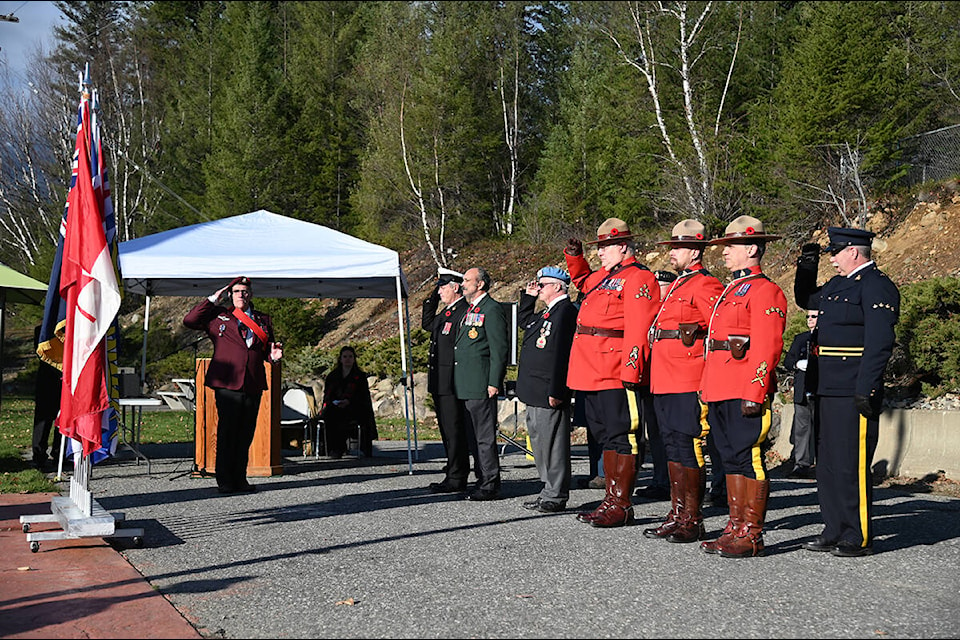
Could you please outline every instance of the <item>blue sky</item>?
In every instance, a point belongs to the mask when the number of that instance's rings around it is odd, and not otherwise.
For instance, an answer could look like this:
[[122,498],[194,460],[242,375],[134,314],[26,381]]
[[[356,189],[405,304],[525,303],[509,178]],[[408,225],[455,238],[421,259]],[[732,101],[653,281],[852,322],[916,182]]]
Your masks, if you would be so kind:
[[11,14],[19,19],[19,22],[9,22],[0,20],[0,66],[7,66],[15,84],[18,80],[27,81],[24,75],[27,57],[42,46],[45,52],[49,52],[53,42],[53,26],[61,21],[61,15],[53,2],[16,0],[12,1],[0,0],[0,15],[7,16]]

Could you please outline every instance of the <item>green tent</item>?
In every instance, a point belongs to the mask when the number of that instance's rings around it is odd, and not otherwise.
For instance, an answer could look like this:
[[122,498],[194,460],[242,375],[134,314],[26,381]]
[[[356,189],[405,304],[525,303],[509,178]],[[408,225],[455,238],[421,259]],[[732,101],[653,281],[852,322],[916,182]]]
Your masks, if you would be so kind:
[[[0,263],[0,370],[2,370],[4,334],[4,312],[7,303],[19,303],[44,305],[48,285],[16,271]],[[0,384],[0,401],[2,401],[2,384]]]

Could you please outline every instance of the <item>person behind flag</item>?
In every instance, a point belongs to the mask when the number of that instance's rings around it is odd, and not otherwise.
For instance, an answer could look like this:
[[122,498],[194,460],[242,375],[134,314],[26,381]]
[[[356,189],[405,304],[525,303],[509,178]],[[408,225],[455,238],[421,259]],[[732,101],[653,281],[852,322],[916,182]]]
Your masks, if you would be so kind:
[[[263,365],[264,361],[278,362],[282,357],[282,344],[274,341],[271,316],[253,310],[251,279],[239,276],[191,309],[183,319],[183,324],[189,328],[206,331],[213,344],[214,352],[205,379],[205,386],[213,388],[218,416],[217,433],[216,476],[219,493],[253,493],[257,489],[247,481],[246,476],[250,445],[253,441],[262,393],[267,387],[266,371]],[[228,291],[229,306],[223,306],[216,303]]]

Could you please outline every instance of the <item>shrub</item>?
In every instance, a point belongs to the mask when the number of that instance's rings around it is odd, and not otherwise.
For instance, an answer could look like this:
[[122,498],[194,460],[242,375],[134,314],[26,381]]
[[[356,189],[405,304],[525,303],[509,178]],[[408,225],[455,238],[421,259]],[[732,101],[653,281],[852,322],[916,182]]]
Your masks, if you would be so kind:
[[960,277],[941,277],[906,285],[901,288],[901,314],[897,329],[897,340],[905,352],[910,369],[921,382],[923,394],[934,396],[960,391]]

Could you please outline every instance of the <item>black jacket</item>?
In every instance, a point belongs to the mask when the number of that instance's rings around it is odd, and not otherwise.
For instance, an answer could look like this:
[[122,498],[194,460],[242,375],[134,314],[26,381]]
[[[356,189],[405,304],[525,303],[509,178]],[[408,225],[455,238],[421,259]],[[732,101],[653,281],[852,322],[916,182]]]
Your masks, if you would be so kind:
[[[794,403],[803,405],[807,404],[807,393],[814,394],[817,386],[816,377],[816,370],[817,362],[815,357],[812,353],[812,331],[807,331],[796,335],[784,360],[785,368],[794,372]],[[796,368],[798,361],[807,359],[807,366],[805,371]]]
[[454,350],[457,332],[468,306],[467,301],[462,297],[449,307],[437,314],[437,309],[440,303],[439,293],[435,290],[424,302],[422,308],[422,328],[431,332],[431,338],[429,354],[428,391],[435,395],[455,395],[454,374]]
[[534,312],[537,297],[524,293],[521,297],[517,321],[524,331],[520,354],[517,384],[517,397],[528,406],[549,407],[549,396],[569,401],[570,392],[566,385],[568,365],[578,310],[569,298],[560,300],[547,312],[538,314]]

